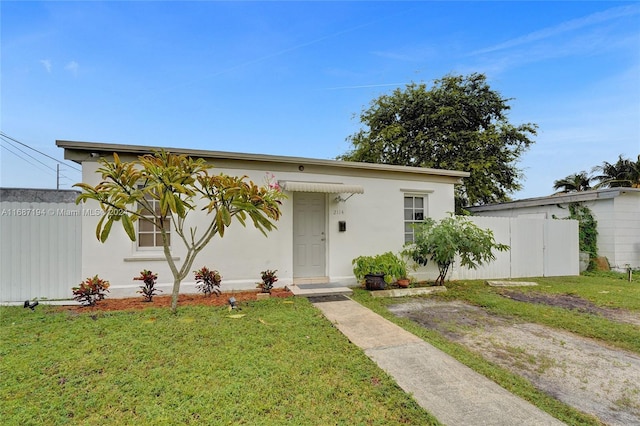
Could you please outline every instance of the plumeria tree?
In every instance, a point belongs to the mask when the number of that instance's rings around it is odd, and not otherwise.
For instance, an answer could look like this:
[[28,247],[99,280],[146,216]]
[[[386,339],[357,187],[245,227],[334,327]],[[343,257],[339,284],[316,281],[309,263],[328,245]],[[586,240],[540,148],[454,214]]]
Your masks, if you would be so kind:
[[[147,221],[160,233],[165,257],[173,275],[173,282],[171,310],[176,313],[181,281],[190,273],[195,258],[216,235],[222,237],[234,218],[244,226],[248,220],[267,237],[267,232],[276,228],[275,223],[281,216],[280,205],[284,195],[277,184],[273,182],[273,175],[269,175],[264,185],[259,186],[245,176],[240,177],[209,173],[210,167],[203,158],[195,159],[161,150],[152,154],[141,156],[130,162],[122,162],[117,154],[113,153],[113,161],[100,159],[101,166],[97,171],[103,179],[95,186],[85,183],[74,184],[82,190],[75,203],[97,200],[104,213],[96,228],[96,238],[102,242],[106,241],[115,222],[120,222],[131,241],[136,241],[135,221]],[[177,264],[170,252],[171,230],[178,236],[187,251],[182,264]],[[202,209],[208,218],[201,229],[185,226],[188,215],[196,209]]]

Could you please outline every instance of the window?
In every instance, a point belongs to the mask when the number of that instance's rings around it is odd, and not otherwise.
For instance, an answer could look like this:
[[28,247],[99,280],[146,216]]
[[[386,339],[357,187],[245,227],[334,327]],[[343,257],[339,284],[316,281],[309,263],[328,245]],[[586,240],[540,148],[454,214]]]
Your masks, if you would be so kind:
[[416,223],[422,222],[426,216],[427,210],[427,199],[425,195],[415,195],[405,194],[404,199],[404,239],[405,243],[414,241],[414,232],[413,225]]
[[[163,247],[162,235],[159,229],[152,223],[141,218],[137,221],[138,225],[138,248],[150,248]],[[156,214],[160,214],[160,204],[159,200],[154,199],[150,196],[146,196],[147,201],[153,208]],[[169,244],[170,242],[171,221],[168,217],[164,222],[164,229],[168,232]],[[153,216],[149,214],[144,215],[145,211],[142,215],[152,221],[155,220]]]

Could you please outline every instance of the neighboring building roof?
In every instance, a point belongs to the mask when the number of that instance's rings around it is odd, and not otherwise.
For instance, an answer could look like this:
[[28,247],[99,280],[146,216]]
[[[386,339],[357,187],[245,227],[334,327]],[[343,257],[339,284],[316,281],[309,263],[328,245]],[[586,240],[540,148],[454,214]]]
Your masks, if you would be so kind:
[[601,199],[609,199],[617,197],[622,194],[629,193],[634,193],[640,195],[640,188],[616,187],[597,190],[582,191],[567,193],[560,193],[543,197],[530,198],[508,202],[467,207],[466,209],[472,212],[480,212],[515,209],[526,207],[561,204],[590,201]]
[[416,167],[401,166],[322,159],[243,153],[187,149],[181,148],[159,147],[73,141],[57,140],[55,144],[65,150],[65,159],[79,163],[104,156],[110,155],[114,152],[131,154],[135,156],[147,154],[164,149],[173,153],[214,160],[227,160],[243,162],[250,162],[295,165],[297,169],[302,171],[308,166],[320,167],[325,170],[330,169],[348,171],[362,170],[384,172],[394,172],[425,175],[430,175],[436,177],[452,178],[457,181],[470,175],[468,172]]
[[0,201],[7,202],[53,202],[57,203],[68,202],[75,202],[75,200],[81,191],[65,189],[64,190],[31,188],[0,188]]

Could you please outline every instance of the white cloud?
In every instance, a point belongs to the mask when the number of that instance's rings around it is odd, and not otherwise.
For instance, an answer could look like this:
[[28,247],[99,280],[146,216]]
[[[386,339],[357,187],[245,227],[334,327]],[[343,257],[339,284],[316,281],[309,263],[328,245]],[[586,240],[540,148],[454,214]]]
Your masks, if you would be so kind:
[[76,76],[79,68],[79,64],[75,61],[70,61],[65,67],[65,69],[69,71],[75,76]]
[[52,64],[51,60],[47,59],[42,59],[44,60],[40,60],[40,62],[43,66],[47,72],[47,73],[51,73],[52,68]]
[[473,54],[482,54],[501,50],[516,47],[521,45],[543,40],[554,37],[561,34],[578,30],[585,27],[617,19],[623,17],[636,15],[640,12],[640,8],[636,6],[624,6],[606,10],[602,12],[595,13],[584,17],[567,21],[552,27],[548,27],[496,45],[473,52]]

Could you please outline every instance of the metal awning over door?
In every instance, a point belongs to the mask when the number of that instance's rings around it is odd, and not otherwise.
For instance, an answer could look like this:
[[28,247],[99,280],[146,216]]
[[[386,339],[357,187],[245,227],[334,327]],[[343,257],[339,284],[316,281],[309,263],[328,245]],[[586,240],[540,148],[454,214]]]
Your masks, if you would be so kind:
[[341,193],[360,194],[364,193],[364,188],[360,185],[349,185],[338,183],[307,182],[293,181],[278,181],[281,188],[288,191],[297,192],[333,193]]

